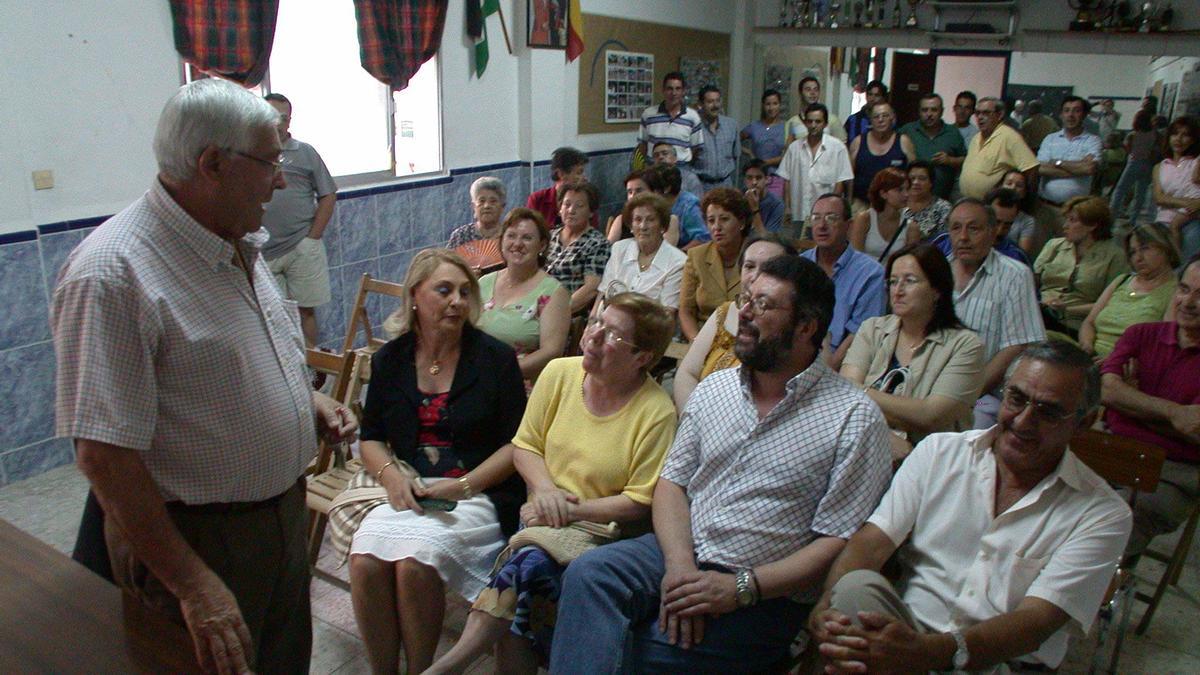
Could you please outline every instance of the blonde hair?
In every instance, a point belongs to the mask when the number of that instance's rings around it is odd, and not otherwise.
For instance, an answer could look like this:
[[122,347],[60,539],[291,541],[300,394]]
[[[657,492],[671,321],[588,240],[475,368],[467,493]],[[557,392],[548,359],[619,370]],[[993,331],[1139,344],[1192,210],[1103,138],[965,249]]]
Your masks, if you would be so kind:
[[469,281],[470,290],[468,321],[473,326],[481,311],[481,295],[478,281],[470,267],[459,255],[450,250],[439,248],[421,250],[411,261],[403,282],[404,292],[400,306],[385,319],[382,330],[392,339],[408,332],[414,328],[416,323],[415,302],[415,290],[424,282],[443,264],[450,264],[462,271]]
[[632,292],[623,292],[605,300],[604,308],[612,307],[619,309],[633,318],[634,326],[632,338],[633,343],[638,349],[652,354],[652,358],[642,370],[646,374],[660,361],[675,333],[675,318],[662,304],[640,293]]
[[1064,217],[1074,211],[1085,225],[1093,227],[1092,237],[1096,240],[1104,240],[1112,237],[1112,226],[1113,222],[1108,200],[1096,196],[1084,195],[1069,199],[1062,207],[1062,213]]

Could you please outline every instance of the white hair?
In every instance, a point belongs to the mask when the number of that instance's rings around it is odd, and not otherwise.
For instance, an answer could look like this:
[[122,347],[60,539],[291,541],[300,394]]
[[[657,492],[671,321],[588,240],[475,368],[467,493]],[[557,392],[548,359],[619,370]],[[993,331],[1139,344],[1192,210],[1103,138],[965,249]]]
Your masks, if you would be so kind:
[[270,104],[234,83],[216,78],[208,78],[185,85],[166,103],[160,117],[153,142],[154,151],[160,174],[174,180],[183,181],[193,178],[198,157],[208,147],[247,152],[252,148],[255,134],[264,129],[275,130],[279,114]]
[[479,190],[490,190],[496,193],[502,203],[506,203],[506,188],[504,183],[501,179],[491,176],[483,176],[472,183],[470,187],[470,195],[472,200],[477,199]]

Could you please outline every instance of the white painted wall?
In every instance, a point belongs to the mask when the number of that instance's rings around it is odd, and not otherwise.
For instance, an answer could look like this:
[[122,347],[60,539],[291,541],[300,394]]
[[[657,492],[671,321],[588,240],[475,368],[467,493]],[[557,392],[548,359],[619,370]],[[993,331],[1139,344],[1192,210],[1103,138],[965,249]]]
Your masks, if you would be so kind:
[[1140,97],[1144,93],[1146,73],[1149,67],[1150,57],[1144,56],[1100,55],[1043,53],[1019,53],[1012,54],[1008,79],[1009,83],[1041,85],[1074,85],[1076,94],[1084,97],[1099,96],[1123,96]]
[[[179,61],[174,51],[168,3],[142,0],[79,0],[69,3],[0,2],[0,24],[5,30],[0,45],[0,216],[0,234],[30,229],[40,224],[114,213],[146,190],[156,172],[150,146],[159,110],[180,83]],[[443,46],[440,50],[445,160],[448,168],[547,158],[553,148],[569,143],[588,151],[633,146],[634,140],[630,133],[578,135],[577,124],[577,88],[579,61],[566,65],[564,51],[525,48],[525,0],[504,0],[503,7],[515,53],[507,55],[497,16],[488,20],[491,61],[481,80],[472,75],[461,0],[449,2]],[[733,59],[732,85],[745,88],[750,80],[735,69],[750,67],[747,36],[754,0],[582,0],[584,12],[725,32],[742,30]],[[57,183],[53,190],[33,191],[31,173],[38,169],[53,169]]]

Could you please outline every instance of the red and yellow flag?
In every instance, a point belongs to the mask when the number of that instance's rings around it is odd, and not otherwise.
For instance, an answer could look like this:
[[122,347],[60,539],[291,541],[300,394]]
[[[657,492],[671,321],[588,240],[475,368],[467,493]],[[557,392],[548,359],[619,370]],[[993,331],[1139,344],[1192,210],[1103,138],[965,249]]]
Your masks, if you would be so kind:
[[569,0],[568,17],[568,31],[566,51],[566,58],[569,63],[579,57],[582,53],[584,48],[583,33],[583,24],[582,15],[580,7],[580,0]]

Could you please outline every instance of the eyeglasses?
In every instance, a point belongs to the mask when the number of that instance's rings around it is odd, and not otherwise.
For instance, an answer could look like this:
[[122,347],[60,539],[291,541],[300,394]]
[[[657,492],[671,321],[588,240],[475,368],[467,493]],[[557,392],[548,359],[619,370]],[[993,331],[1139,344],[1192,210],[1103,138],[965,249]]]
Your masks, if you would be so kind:
[[281,154],[277,156],[275,160],[263,158],[245,152],[233,150],[233,153],[240,156],[268,165],[272,167],[275,171],[279,171],[282,169],[283,159],[283,155]]
[[976,109],[974,114],[978,116],[990,115],[998,113],[997,109],[986,110],[982,109]]
[[743,292],[736,297],[737,307],[742,308],[749,306],[752,317],[758,317],[771,310],[780,309],[780,307],[772,304],[762,296],[755,297],[749,292]]
[[1033,416],[1040,422],[1055,423],[1064,421],[1076,415],[1075,411],[1065,409],[1058,405],[1036,401],[1015,387],[1009,386],[1003,390],[1002,405],[1019,414],[1032,405]]
[[913,275],[907,275],[903,277],[892,277],[887,280],[887,286],[890,288],[908,288],[919,284],[925,281]]
[[810,214],[810,223],[815,224],[821,222],[831,225],[835,225],[841,222],[844,218],[843,214],[838,213],[816,214]]
[[960,224],[951,224],[947,231],[953,236],[964,231],[970,236],[973,237],[979,236],[985,233],[988,228],[982,225],[976,224],[971,224],[964,226]]
[[[602,341],[610,346],[617,346],[621,344],[627,345],[634,351],[639,351],[640,349],[632,340],[622,337],[615,332],[615,329],[605,326],[602,320],[599,316],[592,316],[587,323],[587,331],[594,333],[598,331]],[[603,304],[600,311],[603,312]]]

